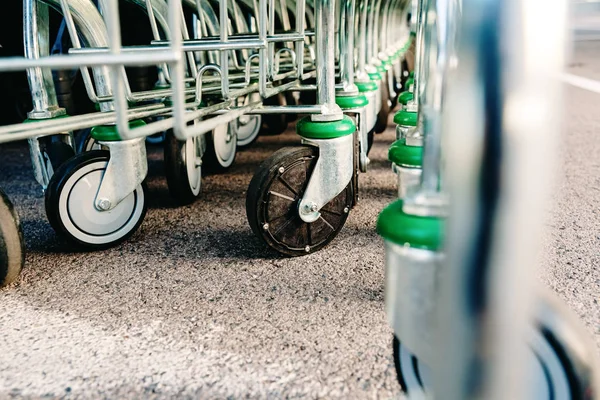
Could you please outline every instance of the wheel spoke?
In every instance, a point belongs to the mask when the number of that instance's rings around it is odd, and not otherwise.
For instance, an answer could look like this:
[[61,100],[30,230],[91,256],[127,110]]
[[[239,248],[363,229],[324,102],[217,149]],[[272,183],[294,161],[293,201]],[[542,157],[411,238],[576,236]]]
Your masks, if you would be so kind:
[[335,231],[335,228],[321,215],[319,218],[328,226],[330,227],[332,231]]
[[338,216],[342,216],[343,214],[339,212],[334,211],[323,208],[319,211],[321,212],[325,212],[329,214],[337,215]]
[[271,194],[290,201],[293,202],[295,201],[295,199],[280,193],[273,191],[269,191],[269,194]]
[[273,234],[273,236],[277,236],[283,229],[290,225],[290,224],[294,219],[295,218],[290,218],[276,230]]
[[279,174],[278,179],[282,184],[296,196],[298,196],[298,192],[283,178],[284,177],[280,175]]

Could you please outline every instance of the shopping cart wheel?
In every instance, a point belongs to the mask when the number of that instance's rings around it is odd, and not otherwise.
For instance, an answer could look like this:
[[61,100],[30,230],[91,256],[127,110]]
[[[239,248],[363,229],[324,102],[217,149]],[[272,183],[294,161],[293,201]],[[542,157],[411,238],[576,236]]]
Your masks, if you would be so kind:
[[73,156],[75,155],[74,149],[68,144],[61,141],[59,137],[47,137],[43,138],[47,143],[42,151],[49,177],[63,164]]
[[91,137],[91,129],[85,129],[79,133],[76,137],[76,141],[77,145],[78,153],[89,152],[87,151],[107,149],[102,147],[99,142],[95,139]]
[[185,141],[179,141],[175,136],[172,130],[168,130],[165,136],[164,147],[164,159],[165,173],[170,194],[175,199],[181,204],[185,205],[193,203],[199,195],[201,191],[202,175],[202,155],[204,151],[202,142],[203,142],[204,135],[191,138]]
[[298,204],[304,192],[318,156],[318,148],[310,145],[283,148],[275,152],[271,157],[261,164],[252,179],[248,189],[246,200],[246,212],[249,223],[254,233],[267,245],[280,253],[291,256],[299,256],[318,251],[332,241],[345,223],[352,204],[353,196],[351,184],[321,210],[321,217],[313,223],[307,223],[301,220],[298,211]]
[[0,189],[0,288],[14,282],[21,272],[24,262],[24,255],[25,251],[22,232],[20,222],[17,214],[12,204],[4,192]]
[[231,128],[232,124],[222,124],[213,130],[212,133],[206,136],[206,152],[203,157],[203,165],[206,171],[213,172],[222,172],[228,169],[233,164],[237,150],[237,143],[236,130]]
[[[245,114],[230,124],[230,128],[234,129],[237,137],[237,144],[238,148],[243,148],[248,147],[254,143],[258,137],[261,128],[263,116],[259,114],[253,115]],[[251,95],[238,99],[238,106],[244,106],[259,101],[262,99],[258,92],[251,93]]]
[[377,115],[377,118],[375,126],[375,132],[380,133],[384,132],[388,125],[388,121],[390,110],[389,92],[386,81],[384,79],[381,83],[381,88],[382,104],[381,109]]
[[262,123],[262,115],[243,115],[231,124],[231,129],[234,129],[237,139],[237,147],[242,148],[248,147],[255,142],[258,137]]
[[[543,327],[533,330],[529,340],[529,350],[524,356],[522,361],[528,365],[530,387],[532,391],[529,397],[541,400],[562,399],[573,399],[585,397],[581,387],[582,382],[578,379],[574,366],[566,356],[568,354],[555,338],[552,332]],[[432,385],[430,369],[416,358],[394,335],[393,346],[393,356],[398,381],[409,398],[427,398],[426,394],[431,391]]]
[[403,392],[407,394],[409,398],[414,396],[416,398],[426,398],[426,388],[431,388],[430,373],[428,367],[424,365],[399,341],[394,334],[393,341],[393,356],[397,379],[401,387]]
[[146,211],[146,205],[145,184],[140,185],[126,198],[110,211],[99,211],[95,206],[94,202],[111,154],[104,150],[94,150],[89,152],[80,154],[72,158],[58,169],[50,181],[45,199],[45,206],[48,219],[51,225],[59,235],[74,243],[90,249],[101,249],[113,246],[125,240],[135,232],[143,221]]
[[369,154],[374,142],[374,140],[375,130],[373,129],[368,132],[367,155]]
[[[264,114],[262,120],[263,125],[261,130],[261,134],[270,135],[278,135],[282,133],[287,129],[288,125],[288,116],[282,112],[277,114]],[[278,95],[270,97],[264,100],[263,103],[266,106],[287,106],[287,101],[285,95],[280,92]]]

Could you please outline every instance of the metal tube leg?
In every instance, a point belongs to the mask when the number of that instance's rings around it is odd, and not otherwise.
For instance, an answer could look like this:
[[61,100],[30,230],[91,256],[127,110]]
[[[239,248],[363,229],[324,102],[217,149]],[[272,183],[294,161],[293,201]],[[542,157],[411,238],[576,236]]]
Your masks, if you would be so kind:
[[321,114],[312,115],[312,121],[334,121],[341,120],[343,115],[341,110],[335,101],[335,51],[334,47],[335,23],[335,14],[332,0],[319,0],[315,2],[316,27],[315,25],[317,60],[317,68],[316,72],[317,88],[317,99],[322,111]]

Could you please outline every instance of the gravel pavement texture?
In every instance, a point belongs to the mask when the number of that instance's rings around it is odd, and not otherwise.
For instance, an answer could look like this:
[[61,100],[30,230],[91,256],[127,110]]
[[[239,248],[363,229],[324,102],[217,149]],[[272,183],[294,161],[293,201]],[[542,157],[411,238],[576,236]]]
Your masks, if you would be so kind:
[[[278,137],[262,137],[253,147],[240,153],[229,173],[205,177],[202,197],[192,206],[177,207],[168,194],[159,147],[149,146],[149,210],[141,229],[128,242],[107,251],[89,253],[75,252],[57,238],[47,221],[39,188],[32,177],[29,157],[23,142],[0,146],[0,184],[16,205],[22,219],[28,250],[25,269],[18,283],[0,292],[0,398],[279,398],[394,398],[400,396],[392,359],[391,332],[385,319],[383,299],[383,243],[374,230],[378,212],[396,197],[396,179],[386,159],[386,149],[395,137],[392,127],[377,137],[372,154],[372,170],[361,178],[361,199],[336,240],[321,252],[301,258],[281,258],[264,248],[252,234],[246,220],[244,204],[247,186],[256,167],[276,149],[299,141],[292,131]],[[600,347],[600,208],[600,95],[567,86],[565,107],[568,117],[562,141],[562,159],[557,161],[558,182],[544,245],[540,279],[557,292],[582,319]],[[586,44],[576,51],[577,61],[570,72],[600,80],[600,45]]]

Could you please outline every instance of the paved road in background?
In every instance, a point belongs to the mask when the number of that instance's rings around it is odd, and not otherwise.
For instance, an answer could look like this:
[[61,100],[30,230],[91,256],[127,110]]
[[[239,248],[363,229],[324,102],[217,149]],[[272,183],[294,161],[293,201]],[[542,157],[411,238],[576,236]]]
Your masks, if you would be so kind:
[[[383,243],[374,231],[377,213],[396,196],[395,176],[386,161],[386,150],[394,136],[392,127],[375,139],[371,173],[361,177],[361,200],[337,239],[326,250],[301,258],[278,258],[257,242],[247,225],[244,208],[245,192],[253,171],[274,149],[298,142],[295,134],[261,138],[255,147],[240,153],[230,173],[205,177],[203,198],[189,207],[176,207],[167,192],[159,150],[150,146],[149,211],[139,232],[128,242],[104,252],[75,253],[58,240],[46,220],[38,187],[32,178],[28,155],[22,143],[0,146],[0,184],[15,202],[23,221],[28,250],[27,263],[20,282],[0,293],[0,397],[31,398],[66,395],[75,398],[269,397],[390,398],[399,395],[391,354],[391,334],[383,310]],[[600,346],[600,105],[600,95],[566,86],[565,110],[568,116],[562,141],[562,159],[556,160],[558,182],[544,243],[543,261],[538,276],[575,310]],[[600,80],[600,46],[590,42],[581,44],[570,72]]]

